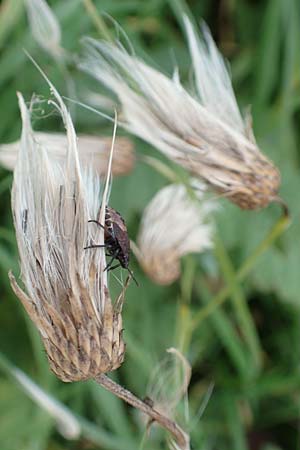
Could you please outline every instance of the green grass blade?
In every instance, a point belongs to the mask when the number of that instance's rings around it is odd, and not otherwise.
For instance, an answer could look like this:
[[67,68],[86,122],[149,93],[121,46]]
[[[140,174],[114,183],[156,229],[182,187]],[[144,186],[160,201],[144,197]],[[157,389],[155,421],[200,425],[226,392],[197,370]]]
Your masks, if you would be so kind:
[[220,265],[222,273],[226,282],[230,288],[232,302],[238,322],[240,331],[244,337],[252,356],[252,362],[249,366],[249,370],[256,372],[261,369],[262,361],[262,351],[254,322],[248,307],[247,301],[245,297],[242,289],[237,281],[234,269],[228,254],[219,236],[217,234],[216,238],[215,253]]

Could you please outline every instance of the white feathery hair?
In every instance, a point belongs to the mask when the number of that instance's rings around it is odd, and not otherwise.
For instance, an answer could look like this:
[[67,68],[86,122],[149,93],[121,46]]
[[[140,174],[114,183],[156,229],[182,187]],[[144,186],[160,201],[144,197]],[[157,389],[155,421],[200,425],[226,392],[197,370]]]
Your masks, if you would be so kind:
[[219,53],[207,27],[203,27],[202,39],[198,37],[189,19],[185,16],[184,21],[193,62],[197,92],[197,98],[193,97],[180,83],[178,75],[169,78],[128,52],[121,46],[108,42],[84,38],[85,54],[80,66],[115,93],[121,103],[122,111],[122,125],[130,131],[153,145],[171,159],[180,164],[192,173],[201,178],[218,192],[224,195],[244,209],[253,209],[266,206],[270,201],[276,199],[280,178],[278,171],[273,165],[259,150],[256,144],[251,127],[248,122],[242,119],[233,91],[230,78],[222,57]]
[[216,47],[206,23],[202,22],[201,26],[203,39],[198,38],[190,21],[185,15],[183,19],[185,25],[194,71],[195,83],[199,100],[204,107],[213,115],[230,126],[233,130],[237,130],[242,136],[245,132],[245,124],[236,101],[226,63]]
[[[23,125],[17,164],[15,168],[12,192],[12,207],[21,267],[21,275],[25,291],[19,286],[10,272],[10,276],[12,288],[41,334],[51,368],[56,375],[64,381],[75,381],[91,378],[119,367],[124,357],[124,343],[122,339],[122,321],[121,312],[126,285],[112,305],[108,289],[105,252],[105,248],[83,249],[92,243],[104,246],[104,231],[105,215],[109,192],[112,158],[113,152],[111,151],[105,186],[101,191],[99,176],[90,168],[83,169],[79,161],[75,132],[71,117],[58,92],[42,72],[55,99],[50,101],[55,105],[63,120],[66,129],[67,143],[64,159],[58,160],[52,158],[42,142],[36,140],[30,121],[30,114],[21,94],[18,95]],[[96,219],[102,226],[88,223],[89,219]],[[116,131],[115,121],[114,136]]]
[[[63,104],[57,105],[65,123],[68,143],[64,161],[62,164],[50,157],[42,142],[36,139],[31,127],[30,116],[22,95],[18,93],[19,104],[22,116],[23,126],[18,159],[14,173],[14,181],[12,193],[12,202],[15,226],[21,265],[22,277],[29,296],[34,299],[38,308],[42,306],[39,301],[40,293],[54,306],[61,300],[62,292],[70,288],[73,272],[79,272],[86,286],[94,291],[92,297],[96,301],[93,305],[97,316],[101,313],[103,306],[97,284],[89,287],[89,272],[91,264],[105,266],[105,255],[103,251],[92,252],[84,251],[84,247],[92,238],[101,244],[101,230],[88,225],[89,219],[98,217],[101,203],[100,186],[100,180],[90,169],[83,173],[80,166],[78,156],[75,131],[69,114]],[[37,276],[40,270],[42,276]]]
[[155,195],[146,208],[143,214],[137,239],[137,245],[132,247],[141,265],[150,278],[159,284],[170,284],[180,276],[180,258],[189,253],[201,252],[212,247],[214,228],[212,218],[212,213],[217,207],[216,202],[206,199],[204,192],[204,185],[198,181],[194,183],[194,199],[191,195],[183,184],[174,184],[166,186]]
[[[90,135],[79,135],[77,138],[77,148],[80,164],[82,168],[87,168],[92,167],[94,172],[101,176],[106,176],[109,160],[112,141],[111,137],[101,137]],[[114,150],[114,156],[112,166],[112,174],[115,176],[125,175],[132,171],[135,163],[134,146],[132,141],[126,137],[117,137],[115,141]],[[59,162],[63,161],[67,152],[68,142],[66,135],[63,133],[58,133],[34,132],[34,138],[38,145],[44,148],[50,158],[54,158]],[[20,140],[14,142],[0,145],[0,164],[8,170],[13,170],[16,164],[18,154],[20,146]]]
[[179,403],[187,393],[191,377],[192,370],[191,366],[185,357],[178,349],[171,347],[166,350],[167,354],[154,368],[151,374],[147,389],[147,396],[153,401],[155,410],[156,409],[170,418],[174,418],[177,407]]
[[45,0],[25,0],[25,5],[27,12],[30,28],[33,36],[38,45],[55,58],[61,57],[64,52],[61,46],[61,30],[59,22],[48,4]]
[[[191,366],[185,357],[178,349],[172,347],[166,350],[167,354],[154,368],[151,374],[147,389],[147,393],[146,398],[151,399],[154,408],[162,414],[172,419],[177,419],[177,407],[183,399],[185,402],[185,414],[184,421],[188,422],[189,417],[188,404],[188,398],[187,394],[192,372]],[[184,447],[174,440],[170,438],[168,442],[170,448],[180,450],[190,450],[189,440],[190,441],[189,435],[185,433],[187,443]]]

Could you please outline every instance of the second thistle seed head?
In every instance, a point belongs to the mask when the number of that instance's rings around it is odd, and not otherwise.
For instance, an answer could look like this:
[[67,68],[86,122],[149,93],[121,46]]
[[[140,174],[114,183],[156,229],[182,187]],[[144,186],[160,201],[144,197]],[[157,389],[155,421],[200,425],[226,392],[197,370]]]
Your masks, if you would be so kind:
[[226,197],[243,209],[256,209],[265,207],[271,202],[278,199],[277,195],[280,183],[280,175],[275,166],[262,154],[255,141],[250,123],[242,117],[233,91],[229,74],[226,65],[205,25],[202,26],[202,33],[199,37],[188,18],[184,16],[184,20],[193,66],[196,92],[193,96],[181,85],[177,70],[173,78],[169,78],[129,53],[120,45],[89,39],[85,40],[86,56],[81,66],[116,94],[121,104],[122,110],[123,126],[133,133],[152,144],[169,158],[182,166],[195,176],[199,177],[217,192]]

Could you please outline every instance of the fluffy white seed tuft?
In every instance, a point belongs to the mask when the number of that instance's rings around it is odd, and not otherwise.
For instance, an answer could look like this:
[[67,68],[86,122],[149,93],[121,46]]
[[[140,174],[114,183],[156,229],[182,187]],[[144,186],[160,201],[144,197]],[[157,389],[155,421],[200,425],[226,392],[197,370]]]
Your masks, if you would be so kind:
[[211,214],[216,208],[216,203],[205,199],[203,191],[204,187],[198,182],[194,194],[197,199],[192,199],[185,186],[176,184],[167,186],[158,192],[144,211],[137,240],[137,247],[133,246],[136,255],[146,273],[158,284],[170,284],[180,276],[180,258],[189,253],[201,252],[212,247],[213,235],[213,228]]
[[170,418],[174,418],[176,414],[176,409],[181,400],[187,395],[187,393],[191,377],[191,367],[189,363],[182,353],[177,349],[172,347],[166,350],[167,354],[157,365],[153,370],[147,388],[147,397],[153,401],[155,410],[156,409]]
[[[148,384],[146,397],[147,401],[153,404],[153,408],[170,419],[175,419],[178,414],[177,408],[181,401],[185,399],[185,414],[184,421],[188,423],[188,400],[187,393],[191,375],[191,366],[182,353],[177,348],[170,348],[166,350],[168,354],[154,367]],[[185,443],[176,442],[173,438],[168,440],[169,448],[173,450],[190,450],[189,439],[189,435],[185,432]],[[177,423],[183,420],[181,417]]]
[[189,19],[184,15],[184,22],[188,39],[189,48],[192,59],[196,86],[199,100],[205,108],[222,121],[228,124],[234,130],[238,130],[241,134],[245,133],[245,124],[241,116],[233,90],[230,77],[224,60],[216,47],[209,30],[204,21],[202,24],[202,33],[203,39],[199,39]]
[[122,106],[122,125],[130,131],[155,146],[168,157],[180,164],[192,173],[202,178],[217,191],[225,195],[242,208],[251,209],[263,207],[276,198],[280,179],[278,171],[267,158],[262,155],[254,141],[252,131],[242,119],[234,96],[229,76],[222,58],[219,54],[207,28],[202,29],[204,34],[202,40],[198,37],[189,21],[185,18],[188,39],[194,66],[198,95],[195,99],[180,83],[178,75],[172,78],[167,77],[158,71],[150,67],[136,57],[126,52],[122,46],[88,38],[84,40],[86,52],[81,67],[88,72],[116,94]]
[[[67,131],[67,147],[64,158],[61,162],[50,157],[43,143],[36,139],[31,127],[29,113],[22,96],[18,94],[19,102],[23,123],[23,127],[18,160],[14,174],[14,182],[12,194],[12,202],[23,280],[30,297],[35,299],[37,307],[41,307],[39,300],[40,292],[55,307],[61,300],[61,294],[70,288],[73,272],[78,272],[88,287],[89,285],[89,272],[91,264],[98,266],[105,257],[103,251],[93,252],[84,251],[84,247],[89,240],[94,239],[100,241],[100,231],[96,230],[88,225],[88,220],[98,216],[101,202],[99,178],[95,176],[91,170],[83,172],[80,167],[78,158],[75,133],[71,119],[65,108],[60,109]],[[102,307],[99,292],[93,292],[94,305],[95,311],[99,314]],[[96,284],[92,289],[97,289]],[[39,270],[41,276],[37,276]]]
[[60,45],[61,41],[61,31],[59,23],[53,12],[46,1],[47,0],[25,0],[25,4],[26,8],[31,31],[34,38],[40,47],[50,54],[55,58],[62,56],[63,50]]

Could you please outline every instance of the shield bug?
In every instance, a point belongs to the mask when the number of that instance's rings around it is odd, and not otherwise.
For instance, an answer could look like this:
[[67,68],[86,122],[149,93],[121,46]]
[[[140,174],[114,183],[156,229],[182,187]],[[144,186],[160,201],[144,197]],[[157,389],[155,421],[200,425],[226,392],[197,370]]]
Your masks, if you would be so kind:
[[[111,257],[111,259],[104,270],[109,271],[121,266],[123,268],[127,269],[130,274],[137,285],[138,284],[129,267],[130,251],[130,243],[125,222],[120,213],[111,207],[106,206],[105,215],[105,223],[104,227],[96,220],[89,220],[89,223],[95,223],[104,229],[104,245],[99,245],[95,244],[87,246],[84,249],[104,247],[106,250],[106,255]],[[113,265],[115,260],[119,260],[117,264]]]

